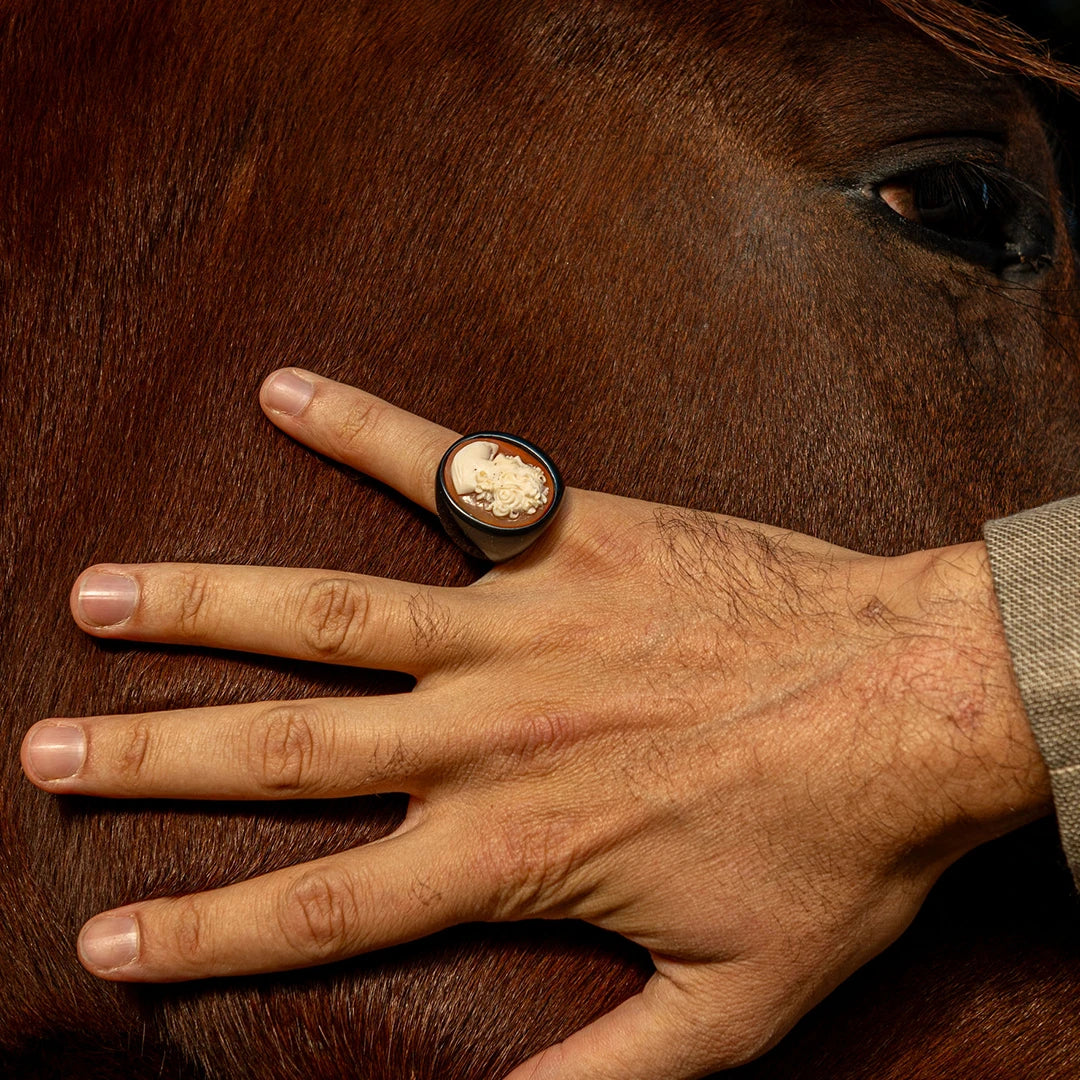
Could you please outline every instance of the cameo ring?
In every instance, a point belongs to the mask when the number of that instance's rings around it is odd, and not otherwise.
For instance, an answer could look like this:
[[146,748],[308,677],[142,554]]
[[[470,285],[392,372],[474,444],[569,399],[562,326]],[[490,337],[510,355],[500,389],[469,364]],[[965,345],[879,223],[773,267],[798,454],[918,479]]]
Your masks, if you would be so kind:
[[450,538],[469,555],[496,563],[510,559],[530,546],[554,519],[563,495],[563,482],[552,460],[540,449],[524,439],[498,432],[482,432],[466,436],[453,444],[442,458],[436,476],[436,504],[441,523]]

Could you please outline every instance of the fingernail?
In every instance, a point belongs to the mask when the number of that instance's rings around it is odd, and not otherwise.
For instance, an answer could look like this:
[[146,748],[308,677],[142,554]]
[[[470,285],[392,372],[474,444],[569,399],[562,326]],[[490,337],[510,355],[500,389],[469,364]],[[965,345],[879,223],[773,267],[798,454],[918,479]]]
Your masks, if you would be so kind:
[[58,780],[73,776],[83,764],[86,756],[86,739],[84,731],[78,727],[43,724],[36,727],[30,735],[27,744],[27,754],[29,765],[40,780]]
[[134,961],[138,955],[139,940],[138,927],[134,918],[127,916],[102,916],[85,924],[80,936],[78,946],[82,959],[91,967],[103,970],[110,970],[124,966]]
[[80,583],[78,593],[78,610],[85,621],[96,626],[110,626],[125,620],[133,613],[138,597],[138,585],[134,579],[125,575],[110,573],[92,573],[84,577]]
[[294,417],[302,412],[311,399],[314,391],[313,384],[288,370],[283,370],[271,375],[263,387],[263,399],[266,405],[275,410]]

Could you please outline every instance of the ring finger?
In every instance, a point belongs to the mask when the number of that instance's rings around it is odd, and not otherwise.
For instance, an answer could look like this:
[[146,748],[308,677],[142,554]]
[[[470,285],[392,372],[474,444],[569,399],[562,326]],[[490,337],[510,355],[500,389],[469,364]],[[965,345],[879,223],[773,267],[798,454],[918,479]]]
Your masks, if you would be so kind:
[[199,564],[105,565],[88,568],[76,581],[71,598],[72,614],[83,629],[95,636],[204,646],[403,672],[419,678],[437,668],[483,655],[482,602],[466,590],[432,587],[324,570]]

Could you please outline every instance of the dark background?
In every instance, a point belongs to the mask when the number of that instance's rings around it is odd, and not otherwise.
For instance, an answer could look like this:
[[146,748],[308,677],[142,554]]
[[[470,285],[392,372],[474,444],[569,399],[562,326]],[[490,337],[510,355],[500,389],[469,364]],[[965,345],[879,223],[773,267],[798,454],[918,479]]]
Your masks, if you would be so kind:
[[[1080,66],[1080,0],[997,0],[991,6],[1036,37],[1047,42],[1056,58]],[[1059,162],[1067,192],[1071,198],[1074,214],[1073,240],[1080,247],[1080,229],[1075,211],[1080,204],[1080,101],[1063,94],[1039,93],[1040,102],[1051,126],[1057,133]]]

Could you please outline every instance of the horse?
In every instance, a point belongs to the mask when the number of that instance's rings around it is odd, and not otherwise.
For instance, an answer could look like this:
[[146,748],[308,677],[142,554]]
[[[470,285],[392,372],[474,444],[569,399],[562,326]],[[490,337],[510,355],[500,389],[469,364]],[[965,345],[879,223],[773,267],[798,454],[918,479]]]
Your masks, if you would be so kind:
[[[75,960],[76,931],[90,914],[134,900],[211,888],[371,841],[397,827],[405,800],[393,795],[314,804],[115,803],[44,795],[22,777],[16,748],[39,718],[409,689],[406,677],[203,650],[89,641],[69,619],[66,595],[79,570],[97,561],[188,561],[308,565],[463,587],[484,571],[398,495],[298,447],[265,424],[255,401],[261,376],[282,364],[309,367],[456,428],[516,431],[548,449],[571,484],[768,522],[864,551],[890,554],[976,538],[984,520],[1075,492],[1080,474],[1080,292],[1053,156],[1024,80],[1080,85],[1005,24],[950,0],[651,0],[338,2],[7,0],[0,8],[0,199],[3,641],[0,807],[0,1056],[7,1076],[492,1080],[635,993],[650,973],[648,957],[621,939],[573,922],[470,926],[324,969],[190,985],[130,987],[92,979]],[[1080,915],[1048,821],[979,849],[945,873],[910,932],[817,1007],[775,1050],[729,1074],[747,1080],[1075,1077],[1080,1054]]]

